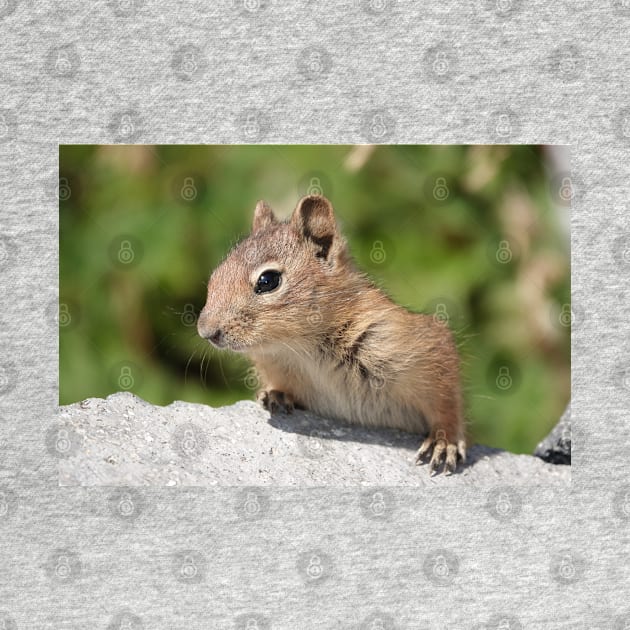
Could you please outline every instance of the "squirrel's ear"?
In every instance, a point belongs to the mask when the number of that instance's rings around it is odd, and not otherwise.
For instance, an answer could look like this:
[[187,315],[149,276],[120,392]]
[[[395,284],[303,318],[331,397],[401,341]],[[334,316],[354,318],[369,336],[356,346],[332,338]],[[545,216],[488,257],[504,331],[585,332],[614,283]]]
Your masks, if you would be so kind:
[[278,222],[270,206],[265,201],[259,200],[255,208],[253,223],[253,233]]
[[317,256],[321,258],[326,258],[339,248],[332,246],[342,245],[341,238],[338,233],[332,205],[327,198],[317,195],[311,195],[302,198],[298,203],[291,217],[290,222],[297,232],[314,243],[319,249]]

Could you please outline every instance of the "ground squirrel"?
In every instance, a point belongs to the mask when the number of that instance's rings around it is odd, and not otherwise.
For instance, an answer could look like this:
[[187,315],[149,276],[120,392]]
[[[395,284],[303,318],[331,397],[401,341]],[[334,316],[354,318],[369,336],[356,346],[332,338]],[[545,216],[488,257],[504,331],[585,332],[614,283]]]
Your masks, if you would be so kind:
[[263,200],[256,205],[251,235],[235,247],[210,277],[206,303],[198,319],[198,333],[216,347],[243,353],[254,362],[262,387],[256,398],[270,411],[291,411],[295,405],[321,415],[369,427],[388,427],[427,435],[416,455],[417,464],[430,457],[430,470],[455,471],[458,457],[465,461],[465,445],[459,357],[451,332],[445,324],[431,315],[413,313],[397,305],[354,266],[346,242],[338,229],[331,203],[323,196],[313,195],[301,198],[289,220],[280,222]]

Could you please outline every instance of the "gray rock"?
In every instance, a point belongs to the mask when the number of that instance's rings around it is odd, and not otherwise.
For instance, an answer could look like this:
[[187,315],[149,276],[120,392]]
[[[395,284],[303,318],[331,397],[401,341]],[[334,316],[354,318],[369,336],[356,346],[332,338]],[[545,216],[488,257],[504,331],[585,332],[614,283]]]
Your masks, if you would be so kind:
[[[164,407],[154,406],[129,393],[117,393],[105,399],[91,399],[61,408],[57,432],[60,436],[59,463],[60,485],[169,486],[191,485],[270,486],[385,486],[494,485],[567,484],[570,480],[570,467],[551,465],[534,456],[513,454],[478,444],[469,449],[468,463],[452,475],[430,475],[427,466],[415,466],[413,457],[422,437],[391,430],[372,430],[323,419],[305,411],[296,411],[290,415],[271,415],[253,402],[242,401],[230,406],[218,408],[178,401]],[[54,434],[49,443],[56,444]]]
[[560,419],[554,428],[544,440],[539,443],[534,452],[535,456],[539,457],[545,461],[554,464],[571,464],[571,409],[569,405]]

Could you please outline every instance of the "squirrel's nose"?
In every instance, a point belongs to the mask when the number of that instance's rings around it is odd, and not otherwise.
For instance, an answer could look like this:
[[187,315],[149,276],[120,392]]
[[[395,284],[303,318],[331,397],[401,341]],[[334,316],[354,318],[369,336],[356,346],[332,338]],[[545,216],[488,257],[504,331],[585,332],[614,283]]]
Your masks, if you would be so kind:
[[224,344],[224,337],[222,329],[216,329],[205,332],[204,336],[209,342],[218,347],[222,347]]

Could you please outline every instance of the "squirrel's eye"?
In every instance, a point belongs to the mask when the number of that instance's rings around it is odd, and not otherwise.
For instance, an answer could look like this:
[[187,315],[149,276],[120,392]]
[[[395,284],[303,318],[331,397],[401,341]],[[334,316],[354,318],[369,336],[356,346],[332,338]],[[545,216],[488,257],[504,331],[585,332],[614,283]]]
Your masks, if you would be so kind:
[[260,293],[272,291],[276,289],[280,285],[281,277],[280,272],[272,270],[265,270],[259,277],[254,288],[255,293],[259,294]]

